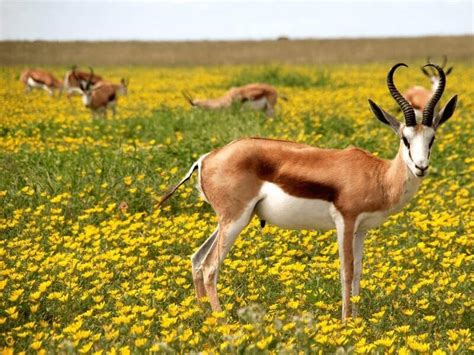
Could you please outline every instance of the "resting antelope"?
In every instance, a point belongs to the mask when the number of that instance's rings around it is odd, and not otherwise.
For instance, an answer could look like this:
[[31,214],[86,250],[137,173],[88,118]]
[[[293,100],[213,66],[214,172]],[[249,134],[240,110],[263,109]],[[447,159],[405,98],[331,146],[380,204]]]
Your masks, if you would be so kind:
[[189,93],[183,91],[183,94],[186,99],[192,106],[210,109],[228,108],[235,103],[241,103],[254,110],[258,110],[265,111],[267,116],[272,116],[274,113],[274,108],[276,104],[278,96],[276,89],[269,84],[254,83],[243,86],[232,88],[219,98],[202,100],[198,99],[193,99]]
[[41,70],[31,69],[27,69],[21,73],[20,79],[25,85],[25,91],[28,92],[35,88],[40,88],[48,92],[53,97],[55,89],[62,89],[63,83],[59,80],[54,77],[51,73]]
[[343,150],[315,148],[307,145],[285,141],[256,138],[241,139],[201,156],[192,166],[184,178],[161,199],[159,206],[198,170],[198,185],[206,201],[210,203],[217,215],[218,225],[215,231],[192,256],[193,279],[198,299],[207,295],[214,311],[221,311],[216,288],[219,267],[239,234],[249,223],[253,215],[257,215],[263,225],[267,222],[287,229],[336,229],[341,267],[342,299],[342,319],[348,318],[351,313],[350,295],[359,295],[362,266],[363,244],[365,233],[370,229],[378,227],[391,215],[401,210],[415,194],[423,177],[428,171],[430,154],[436,131],[454,112],[458,96],[452,97],[446,106],[435,117],[434,109],[445,88],[445,74],[439,66],[432,64],[426,66],[436,68],[440,77],[439,86],[424,111],[422,124],[416,123],[414,110],[398,91],[393,82],[393,75],[397,68],[407,65],[400,63],[391,68],[387,77],[389,92],[402,109],[405,119],[404,125],[369,99],[371,109],[377,119],[392,128],[399,139],[398,153],[393,160],[383,160],[359,148],[347,148]]
[[85,83],[78,79],[80,89],[83,96],[82,99],[85,106],[89,108],[92,112],[93,117],[97,117],[101,115],[106,118],[108,108],[111,108],[114,117],[116,113],[116,107],[118,95],[127,95],[128,91],[128,80],[122,79],[121,80],[120,84],[115,84],[105,81],[99,81],[94,86],[91,79],[93,76],[93,71],[91,67],[90,78]]
[[[87,72],[82,71],[78,71],[74,65],[71,70],[65,73],[63,91],[65,91],[68,99],[74,94],[78,94],[82,95],[84,93],[82,92],[80,82],[83,86],[90,80],[93,86],[98,83],[98,82],[104,80],[100,75],[94,74],[90,76],[91,74]],[[89,68],[91,71],[92,73],[92,68]]]
[[[428,103],[433,94],[437,89],[439,85],[440,78],[436,70],[429,68],[421,67],[422,72],[430,79],[432,85],[431,90],[425,88],[421,86],[415,86],[407,90],[403,95],[408,102],[412,105],[415,110],[415,113],[417,117],[421,118],[424,109]],[[447,57],[443,55],[443,62],[441,66],[443,70],[446,65],[447,61]],[[446,76],[450,74],[453,68],[452,65],[445,73]],[[428,59],[428,63],[431,63],[429,57]]]

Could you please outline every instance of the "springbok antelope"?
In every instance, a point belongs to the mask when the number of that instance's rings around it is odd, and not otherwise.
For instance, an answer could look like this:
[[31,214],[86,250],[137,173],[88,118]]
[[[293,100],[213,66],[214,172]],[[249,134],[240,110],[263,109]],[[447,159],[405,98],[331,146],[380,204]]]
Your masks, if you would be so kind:
[[[102,115],[105,119],[107,115],[107,108],[111,108],[114,117],[116,113],[116,106],[119,95],[127,95],[128,91],[128,80],[122,79],[121,80],[120,84],[114,84],[107,81],[99,81],[94,86],[89,78],[85,83],[77,78],[81,92],[84,105],[92,111],[93,118]],[[91,67],[90,77],[91,79],[93,76],[93,71]]]
[[[415,113],[418,118],[422,118],[422,113],[424,109],[428,103],[433,94],[437,89],[439,85],[440,78],[436,70],[429,68],[421,67],[422,73],[430,79],[432,85],[431,90],[425,88],[421,86],[416,86],[412,87],[405,92],[403,96],[405,97],[415,110]],[[447,56],[443,56],[443,61],[441,67],[444,71],[447,61]],[[449,67],[445,73],[446,76],[452,72],[453,66]],[[431,62],[429,56],[427,60],[429,64]]]
[[276,104],[278,96],[276,89],[269,84],[254,83],[243,86],[232,88],[219,98],[202,100],[198,99],[193,99],[191,95],[187,92],[183,92],[183,95],[192,106],[205,108],[206,109],[214,109],[227,108],[236,103],[241,103],[245,106],[254,110],[265,111],[267,116],[273,116],[274,112],[274,108]]
[[194,171],[198,171],[198,186],[206,201],[211,204],[217,215],[218,225],[215,231],[192,256],[192,271],[197,297],[207,296],[214,311],[221,311],[216,288],[219,267],[239,234],[256,214],[263,225],[267,222],[289,229],[336,229],[341,264],[342,302],[342,318],[346,319],[351,313],[350,295],[359,295],[362,265],[363,243],[366,231],[379,226],[392,214],[400,210],[415,194],[423,177],[428,173],[430,153],[437,128],[451,117],[455,110],[457,96],[452,97],[444,108],[434,117],[434,109],[444,90],[446,81],[443,69],[434,64],[426,64],[438,71],[440,78],[439,86],[424,111],[422,124],[417,124],[413,108],[403,97],[393,83],[393,75],[397,68],[407,65],[400,63],[391,68],[387,77],[388,88],[392,96],[401,108],[405,118],[404,125],[369,99],[371,110],[379,121],[391,127],[400,140],[398,152],[393,160],[383,160],[359,148],[347,148],[343,150],[317,148],[288,141],[252,138],[238,140],[202,156],[193,164],[185,177],[160,200],[159,206],[190,178]]
[[[78,71],[76,66],[73,66],[71,70],[65,73],[63,91],[65,91],[68,99],[74,94],[78,94],[82,95],[83,93],[80,83],[84,86],[90,79],[93,86],[104,79],[100,75],[94,74],[90,78],[90,72]],[[92,73],[92,68],[89,67],[89,68]]]
[[50,73],[42,70],[31,69],[27,69],[21,73],[20,79],[25,85],[25,92],[29,92],[34,88],[40,88],[48,92],[50,96],[53,96],[55,89],[62,89],[63,85],[61,81],[57,79]]

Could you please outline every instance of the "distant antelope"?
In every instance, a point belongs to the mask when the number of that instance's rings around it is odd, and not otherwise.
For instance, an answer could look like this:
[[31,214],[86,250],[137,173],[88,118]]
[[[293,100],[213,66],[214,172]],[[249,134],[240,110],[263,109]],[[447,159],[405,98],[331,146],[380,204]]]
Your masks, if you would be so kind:
[[[90,78],[92,85],[96,84],[104,79],[99,75],[94,74],[91,79],[90,72],[78,71],[76,66],[73,66],[71,70],[65,73],[63,91],[65,90],[68,100],[72,94],[78,94],[82,95],[83,93],[80,83],[82,83],[83,87]],[[89,67],[90,71],[92,69]]]
[[[127,95],[128,91],[128,80],[122,79],[121,80],[120,84],[115,84],[105,81],[99,81],[94,86],[89,78],[85,83],[77,78],[81,92],[84,105],[92,111],[93,117],[97,117],[101,114],[105,118],[109,107],[112,111],[114,117],[116,113],[116,107],[118,95]],[[91,67],[90,78],[93,78],[93,71]]]
[[[433,94],[437,89],[439,85],[440,78],[437,72],[433,68],[429,68],[421,67],[422,72],[430,79],[432,85],[431,90],[425,88],[421,86],[415,86],[407,90],[403,95],[415,109],[415,113],[417,117],[421,118],[424,109],[428,103]],[[444,71],[447,61],[447,56],[443,56],[443,61],[441,67]],[[445,73],[446,76],[452,72],[453,67],[451,66]],[[431,63],[429,56],[427,62]]]
[[56,89],[62,89],[63,83],[59,80],[54,77],[51,73],[41,70],[31,69],[27,69],[21,73],[20,79],[25,85],[25,92],[29,92],[34,88],[41,88],[49,93],[49,95],[53,96]]
[[270,85],[266,84],[255,83],[232,88],[219,98],[202,100],[197,99],[193,99],[189,93],[183,91],[183,94],[187,101],[193,106],[209,109],[229,108],[233,103],[241,103],[254,110],[258,110],[265,111],[267,116],[272,116],[274,113],[274,108],[276,104],[278,96],[276,89]]
[[342,319],[348,318],[351,313],[350,295],[359,295],[364,237],[368,230],[379,226],[391,215],[401,210],[416,193],[422,179],[428,172],[430,154],[436,131],[440,125],[450,118],[454,112],[458,96],[452,97],[442,111],[434,116],[434,109],[443,94],[446,82],[443,69],[433,63],[425,66],[436,68],[440,78],[438,88],[424,110],[422,124],[417,124],[413,108],[402,96],[393,83],[393,75],[397,68],[407,65],[400,63],[391,68],[387,77],[389,92],[404,112],[405,124],[401,123],[369,99],[371,109],[377,119],[392,128],[400,141],[397,156],[392,160],[381,159],[359,148],[347,148],[343,150],[315,148],[307,145],[279,140],[252,138],[238,140],[202,156],[194,163],[184,178],[161,199],[159,206],[198,170],[198,187],[206,201],[210,203],[217,215],[218,225],[216,230],[202,245],[192,257],[193,279],[198,299],[207,295],[214,311],[221,311],[216,288],[219,267],[239,234],[249,223],[253,215],[257,215],[263,225],[268,222],[287,229],[336,229],[341,267],[342,299]]

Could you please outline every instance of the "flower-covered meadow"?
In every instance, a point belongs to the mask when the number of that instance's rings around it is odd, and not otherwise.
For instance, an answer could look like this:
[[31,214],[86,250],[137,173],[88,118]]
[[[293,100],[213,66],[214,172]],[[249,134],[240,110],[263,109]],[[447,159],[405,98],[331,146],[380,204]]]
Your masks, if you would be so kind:
[[[223,266],[217,283],[224,313],[213,313],[195,299],[189,257],[213,231],[216,223],[212,210],[198,195],[192,183],[183,186],[161,210],[154,205],[167,188],[178,181],[198,156],[242,136],[262,136],[293,140],[317,146],[343,148],[352,144],[391,159],[399,148],[396,136],[372,116],[367,103],[369,96],[391,113],[398,113],[384,82],[390,63],[364,65],[179,68],[123,67],[94,68],[96,72],[117,82],[122,76],[131,77],[128,97],[119,97],[118,116],[94,121],[77,96],[70,102],[63,96],[52,98],[40,90],[25,94],[18,79],[21,67],[0,68],[0,348],[5,352],[129,353],[146,351],[173,352],[333,352],[339,349],[351,352],[428,353],[473,353],[473,220],[474,128],[474,66],[456,62],[442,102],[457,92],[460,100],[454,117],[439,129],[433,150],[431,170],[413,201],[400,213],[391,217],[382,228],[370,232],[366,239],[361,297],[354,298],[361,316],[344,324],[340,320],[341,297],[335,232],[285,230],[253,221],[237,240]],[[230,86],[262,80],[273,84],[289,101],[279,101],[275,118],[235,107],[215,113],[188,108],[180,92],[187,90],[197,97],[221,95]],[[397,73],[396,83],[403,90],[414,84],[429,85],[418,68],[420,61]],[[66,68],[50,67],[61,78]]]

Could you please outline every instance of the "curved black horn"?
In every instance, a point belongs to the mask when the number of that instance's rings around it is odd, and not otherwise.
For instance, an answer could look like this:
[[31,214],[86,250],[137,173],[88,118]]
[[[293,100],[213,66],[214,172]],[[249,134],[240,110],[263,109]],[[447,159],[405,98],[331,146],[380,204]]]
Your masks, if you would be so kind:
[[410,104],[400,93],[395,86],[393,79],[393,75],[397,68],[401,66],[408,67],[405,63],[398,63],[392,67],[387,76],[387,85],[391,95],[395,100],[398,104],[402,110],[405,118],[406,126],[416,126],[416,120],[415,113],[413,108]]
[[[436,75],[436,71],[432,68],[427,68],[430,70],[428,71],[423,65],[422,67],[422,71],[425,72],[425,70],[428,74],[427,76],[431,78],[432,77]],[[429,55],[427,58],[427,63],[431,64],[432,62],[431,63],[431,58]]]
[[427,105],[423,111],[423,115],[422,124],[431,128],[434,115],[434,110],[444,91],[446,83],[446,76],[442,68],[438,65],[429,63],[425,65],[425,67],[430,66],[437,70],[439,77],[439,81],[438,86],[436,90]]
[[92,81],[94,76],[94,72],[92,67],[89,67],[90,72],[88,82],[87,80],[86,88],[89,89],[92,83]]
[[443,61],[441,65],[439,66],[444,69],[444,68],[447,63],[447,56],[445,55],[443,55]]

